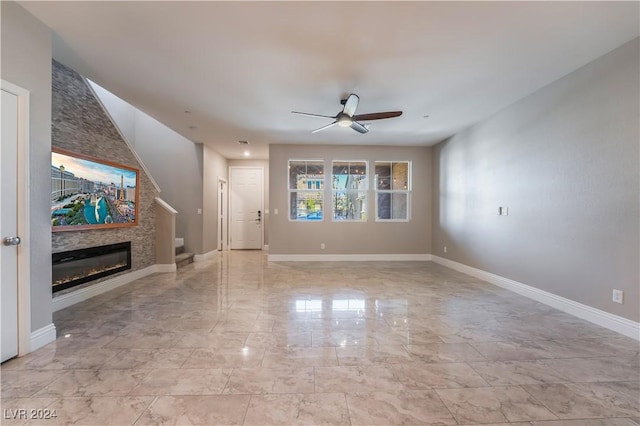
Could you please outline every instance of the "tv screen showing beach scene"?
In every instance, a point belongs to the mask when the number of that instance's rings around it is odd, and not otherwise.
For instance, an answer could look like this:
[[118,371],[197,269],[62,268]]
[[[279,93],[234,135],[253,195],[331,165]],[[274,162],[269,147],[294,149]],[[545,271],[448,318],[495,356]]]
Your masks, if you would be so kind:
[[139,219],[137,206],[138,196],[139,173],[138,169],[54,148],[52,152],[51,175],[51,222],[53,231],[62,231],[120,227],[137,225]]

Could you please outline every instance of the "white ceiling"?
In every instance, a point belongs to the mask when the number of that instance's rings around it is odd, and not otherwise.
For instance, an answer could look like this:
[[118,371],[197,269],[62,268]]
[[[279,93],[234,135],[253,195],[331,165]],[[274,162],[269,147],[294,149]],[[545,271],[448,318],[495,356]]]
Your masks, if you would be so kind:
[[[193,141],[209,144],[227,158],[242,158],[243,148],[236,141],[249,140],[253,158],[268,158],[268,143],[395,145],[431,145],[477,122],[639,35],[638,2],[208,2],[85,2],[19,2],[54,31],[54,57]],[[357,114],[403,109],[402,117],[372,122],[369,134],[337,127],[311,135],[311,131],[330,122],[322,119],[290,114],[294,110],[334,116],[341,108],[340,99],[351,92],[361,96]]]

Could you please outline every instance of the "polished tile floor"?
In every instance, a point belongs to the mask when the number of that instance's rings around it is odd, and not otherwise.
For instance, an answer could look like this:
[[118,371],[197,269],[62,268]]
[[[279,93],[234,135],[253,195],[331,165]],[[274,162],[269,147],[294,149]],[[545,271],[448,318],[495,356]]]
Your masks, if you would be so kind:
[[[228,252],[211,261],[189,265],[175,274],[157,274],[53,314],[58,333],[57,341],[25,357],[6,362],[1,367],[2,425],[27,424],[145,425],[149,424],[248,425],[330,424],[349,425],[448,424],[589,425],[640,426],[640,356],[637,342],[507,291],[429,262],[269,263],[262,252]],[[21,419],[16,417],[44,416],[55,413],[54,419]]]

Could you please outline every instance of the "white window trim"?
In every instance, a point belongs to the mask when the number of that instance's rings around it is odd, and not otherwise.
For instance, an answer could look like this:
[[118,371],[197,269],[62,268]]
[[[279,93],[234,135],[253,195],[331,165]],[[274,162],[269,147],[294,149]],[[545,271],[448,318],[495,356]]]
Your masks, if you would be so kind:
[[[353,160],[333,159],[331,162],[331,183],[330,187],[331,193],[331,221],[337,223],[364,223],[368,222],[370,214],[369,206],[370,190],[370,175],[369,160]],[[355,162],[364,163],[367,171],[365,180],[367,188],[359,190],[349,190],[333,189],[333,164],[336,162],[357,163]],[[335,199],[334,194],[337,192],[352,192],[356,193],[365,192],[366,196],[365,204],[367,215],[366,220],[357,219],[335,220],[334,209],[335,208],[334,201]]]
[[[375,222],[394,223],[410,222],[412,217],[412,162],[411,160],[374,160],[374,173],[373,177],[374,183],[373,189],[374,191],[375,203],[374,218]],[[407,190],[377,190],[377,174],[375,174],[375,163],[408,163]],[[378,194],[385,194],[383,193],[396,194],[407,194],[407,219],[380,219],[378,216]]]
[[[325,205],[327,181],[326,167],[326,163],[324,159],[313,159],[291,158],[287,162],[287,177],[286,181],[287,189],[287,218],[289,222],[298,223],[321,223],[325,222],[326,214],[326,210]],[[322,189],[294,189],[290,188],[290,163],[295,161],[308,163],[311,162],[323,163],[324,184]],[[291,194],[301,192],[322,192],[322,219],[318,220],[308,220],[292,219],[290,214],[291,204]]]

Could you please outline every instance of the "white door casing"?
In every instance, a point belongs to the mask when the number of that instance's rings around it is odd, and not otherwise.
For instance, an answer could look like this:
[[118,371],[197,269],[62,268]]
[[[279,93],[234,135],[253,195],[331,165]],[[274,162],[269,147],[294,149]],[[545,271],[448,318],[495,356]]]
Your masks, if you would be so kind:
[[226,251],[228,248],[228,207],[227,209],[228,199],[227,180],[218,177],[218,186],[217,190],[218,194],[218,224],[217,228],[218,236],[218,251]]
[[262,249],[264,211],[263,204],[263,179],[264,169],[260,167],[230,167],[230,248],[235,249]]
[[31,327],[30,311],[29,232],[29,186],[28,182],[29,102],[29,92],[2,79],[0,83],[2,95],[0,106],[2,121],[2,127],[0,149],[0,174],[2,181],[0,188],[0,238],[20,237],[20,245],[0,245],[0,269],[1,291],[0,319],[2,338],[1,357],[2,361],[17,355],[24,355],[30,351]]

